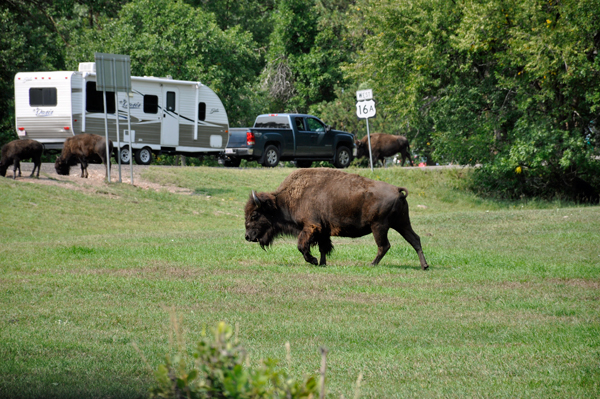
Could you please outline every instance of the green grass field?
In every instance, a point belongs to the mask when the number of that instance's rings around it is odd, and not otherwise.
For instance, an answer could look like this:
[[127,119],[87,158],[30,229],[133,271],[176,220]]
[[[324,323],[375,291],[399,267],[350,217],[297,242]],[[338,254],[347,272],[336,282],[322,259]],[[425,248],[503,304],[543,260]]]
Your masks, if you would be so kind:
[[[391,248],[378,267],[369,266],[377,251],[372,235],[358,239],[333,238],[335,249],[325,268],[305,264],[293,238],[281,238],[268,251],[244,240],[243,208],[251,189],[272,192],[292,169],[153,168],[143,175],[145,179],[192,189],[192,195],[157,192],[115,183],[85,192],[0,178],[0,398],[145,398],[153,377],[132,343],[136,344],[153,368],[172,350],[169,309],[181,315],[185,339],[190,349],[204,328],[212,328],[220,319],[235,325],[254,365],[264,358],[277,358],[296,377],[318,372],[320,363],[319,346],[328,348],[327,397],[356,397],[355,382],[362,372],[360,398],[448,397],[541,398],[588,398],[600,396],[600,207],[537,202],[519,203],[484,201],[465,190],[465,170],[410,170],[399,168],[349,171],[408,188],[412,226],[421,237],[430,271],[421,271],[416,253],[396,232],[390,231]],[[285,343],[290,342],[291,359],[287,361]]]

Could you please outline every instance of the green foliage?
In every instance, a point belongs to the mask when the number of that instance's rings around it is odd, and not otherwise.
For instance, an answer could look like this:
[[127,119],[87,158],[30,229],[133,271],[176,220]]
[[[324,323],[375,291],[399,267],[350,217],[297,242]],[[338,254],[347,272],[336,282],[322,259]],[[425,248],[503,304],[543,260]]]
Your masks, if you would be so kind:
[[[360,24],[369,32],[355,62],[347,67],[348,75],[358,82],[367,82],[382,99],[387,110],[427,135],[433,146],[433,155],[444,160],[473,165],[479,163],[489,166],[483,169],[493,179],[509,179],[501,184],[515,187],[502,193],[514,192],[523,195],[558,195],[583,198],[582,186],[595,196],[600,188],[597,177],[600,172],[600,134],[597,127],[600,105],[600,81],[596,78],[600,71],[599,13],[592,11],[600,8],[599,0],[536,2],[503,1],[448,2],[439,0],[422,0],[406,2],[363,0],[357,7],[363,8],[364,16],[355,17],[354,25]],[[511,171],[519,164],[533,179],[517,177]]]
[[346,30],[345,17],[349,2],[338,0],[321,1],[305,0],[280,0],[273,18],[274,27],[267,56],[267,65],[263,73],[263,85],[269,90],[271,99],[270,107],[272,112],[308,112],[309,107],[316,103],[335,100],[335,87],[345,82],[341,69],[341,63],[349,60],[350,52],[349,42],[340,39]]
[[283,397],[288,398],[312,398],[318,394],[318,385],[315,376],[308,377],[302,381],[296,381],[288,376],[286,372],[277,368],[277,361],[269,359],[263,362],[257,369],[253,370],[246,366],[248,359],[247,351],[241,346],[230,325],[220,321],[212,336],[207,336],[205,330],[192,355],[192,360],[180,346],[178,353],[172,357],[167,354],[164,364],[160,364],[155,372],[155,383],[150,392],[150,398],[245,398],[250,399]]
[[106,19],[100,29],[83,29],[77,37],[73,37],[73,47],[68,50],[68,66],[76,69],[78,62],[92,60],[95,52],[106,52],[130,55],[132,62],[132,74],[139,76],[171,76],[176,79],[187,80],[198,80],[212,88],[219,96],[224,103],[232,126],[247,124],[254,120],[259,102],[251,84],[260,69],[260,56],[255,52],[256,44],[252,39],[252,35],[238,27],[222,31],[217,24],[214,15],[180,2],[139,0],[135,0],[123,7],[119,14],[119,19]]

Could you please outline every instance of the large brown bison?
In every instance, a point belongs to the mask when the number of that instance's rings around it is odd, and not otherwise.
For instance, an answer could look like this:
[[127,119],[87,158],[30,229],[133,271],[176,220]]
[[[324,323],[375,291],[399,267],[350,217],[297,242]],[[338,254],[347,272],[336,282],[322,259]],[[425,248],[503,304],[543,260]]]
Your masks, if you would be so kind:
[[[55,166],[56,172],[61,175],[69,175],[70,171],[70,167],[80,163],[81,165],[81,177],[88,177],[87,167],[89,163],[104,163],[106,167],[106,178],[108,175],[108,170],[110,163],[110,159],[107,160],[106,143],[105,138],[99,135],[85,133],[69,137],[65,142],[61,155],[56,159]],[[109,154],[113,153],[113,143],[109,139]]]
[[[407,158],[411,166],[414,166],[409,153],[409,144],[408,139],[404,136],[375,133],[371,135],[371,142],[373,161],[374,165],[379,159],[385,167],[385,157],[390,157],[398,153],[400,153],[402,160],[401,166],[403,166]],[[363,139],[356,141],[357,153],[357,158],[365,157],[369,157],[368,137],[366,135]]]
[[6,144],[1,148],[0,169],[0,175],[4,177],[9,166],[13,163],[13,179],[15,179],[17,168],[19,172],[19,177],[21,176],[20,161],[31,158],[34,165],[34,167],[30,176],[33,177],[37,167],[37,177],[39,177],[42,156],[44,148],[42,144],[37,141],[29,139],[17,139]]
[[[427,269],[428,265],[423,254],[419,237],[413,230],[410,223],[406,189],[345,172],[326,168],[296,170],[286,178],[275,192],[252,192],[245,208],[246,241],[259,243],[263,249],[271,244],[275,238],[281,235],[292,235],[298,237],[298,248],[306,261],[315,265],[326,265],[326,257],[333,249],[330,236],[359,237],[372,233],[379,250],[372,264],[377,265],[389,249],[388,231],[391,227],[398,232],[411,244],[418,254],[422,269]],[[317,245],[321,254],[319,262],[310,252],[310,247]]]

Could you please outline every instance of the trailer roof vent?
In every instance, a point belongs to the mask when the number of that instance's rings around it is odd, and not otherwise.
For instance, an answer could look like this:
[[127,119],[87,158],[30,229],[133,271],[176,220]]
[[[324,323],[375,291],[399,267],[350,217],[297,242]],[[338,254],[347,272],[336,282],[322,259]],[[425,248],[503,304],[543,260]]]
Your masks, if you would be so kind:
[[95,73],[96,71],[96,69],[95,62],[87,62],[83,63],[79,63],[79,72],[90,72]]

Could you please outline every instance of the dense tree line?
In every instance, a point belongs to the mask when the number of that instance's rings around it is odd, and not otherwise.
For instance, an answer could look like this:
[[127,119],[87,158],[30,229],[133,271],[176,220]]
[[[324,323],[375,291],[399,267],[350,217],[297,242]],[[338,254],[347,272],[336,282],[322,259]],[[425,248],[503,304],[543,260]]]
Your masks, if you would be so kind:
[[413,151],[433,161],[483,165],[476,174],[479,189],[512,197],[539,195],[577,197],[589,196],[600,189],[600,56],[600,0],[410,0],[222,0],[151,1],[147,0],[5,0],[0,7],[0,142],[14,138],[13,76],[17,71],[76,69],[79,62],[92,61],[94,52],[111,52],[131,55],[133,75],[173,76],[178,79],[200,80],[212,88],[223,98],[232,126],[250,125],[257,113],[290,111],[315,113],[328,123],[363,137],[366,125],[355,117],[355,91],[364,88],[373,88],[379,114],[370,122],[372,131],[405,134],[411,142]]

